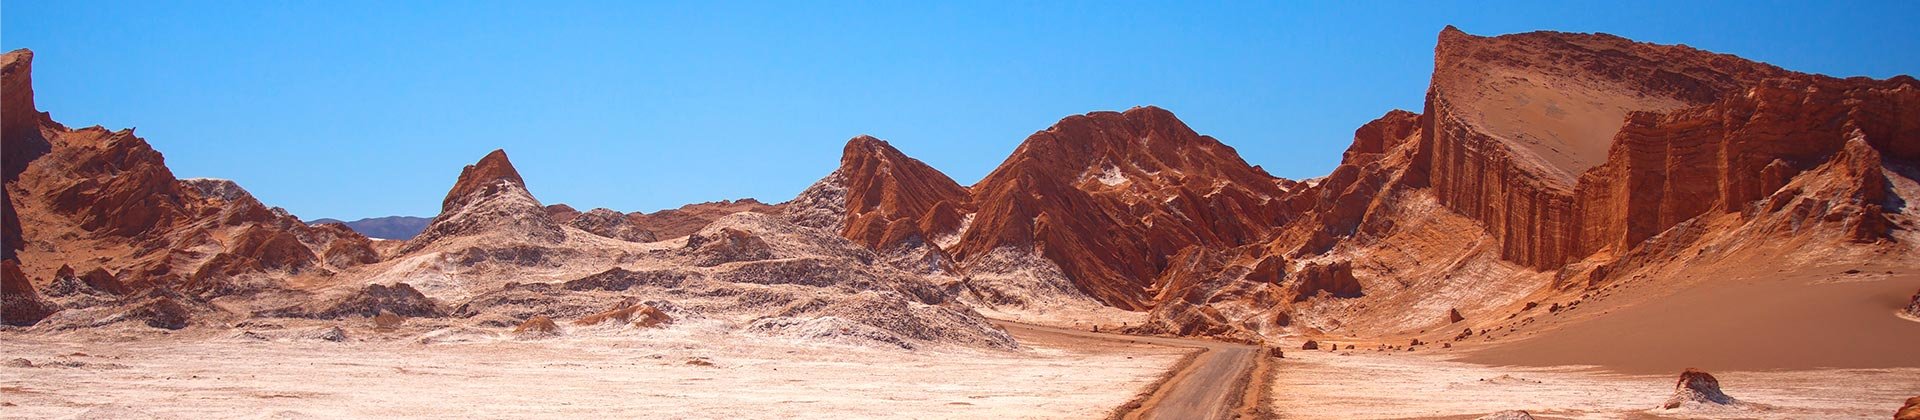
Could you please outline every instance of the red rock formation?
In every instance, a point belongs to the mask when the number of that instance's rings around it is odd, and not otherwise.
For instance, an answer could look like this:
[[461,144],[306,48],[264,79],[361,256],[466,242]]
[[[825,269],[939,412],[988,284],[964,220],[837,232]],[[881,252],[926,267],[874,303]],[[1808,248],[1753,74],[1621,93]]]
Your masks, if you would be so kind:
[[978,209],[969,228],[950,252],[963,261],[1005,248],[1035,249],[1060,267],[1077,288],[1106,304],[1138,311],[1151,307],[1149,287],[1171,257],[1190,245],[1224,249],[1262,239],[1285,219],[1283,210],[1271,200],[1281,193],[1276,179],[1245,163],[1233,149],[1212,138],[1197,134],[1164,109],[1146,107],[1120,112],[1100,112],[1068,117],[1050,128],[1030,136],[1009,159],[971,189]]
[[1906,400],[1901,408],[1896,411],[1894,418],[1896,420],[1920,420],[1920,395]]
[[1576,235],[1578,216],[1572,191],[1577,175],[1603,162],[1624,117],[1633,112],[1664,112],[1709,103],[1739,93],[1763,79],[1787,74],[1775,67],[1680,46],[1644,44],[1609,35],[1541,32],[1486,38],[1469,35],[1450,27],[1442,32],[1436,49],[1435,68],[1422,123],[1425,161],[1416,163],[1416,171],[1424,170],[1435,195],[1448,208],[1481,222],[1500,242],[1501,258],[1539,269],[1555,268],[1589,249]]
[[[467,201],[493,195],[503,188],[501,182],[510,182],[524,188],[525,183],[502,149],[496,149],[485,156],[475,164],[464,167],[454,186],[450,189],[443,201],[442,212],[451,212]],[[481,194],[477,197],[471,197],[477,193]]]
[[555,244],[566,239],[566,233],[531,193],[503,150],[494,150],[472,165],[466,166],[444,200],[442,211],[422,233],[409,240],[398,252],[405,254],[428,248],[435,244],[465,237],[488,236],[492,244]]
[[1707,372],[1689,368],[1682,373],[1676,383],[1674,393],[1661,407],[1667,409],[1674,409],[1690,403],[1718,405],[1728,405],[1737,403],[1737,401],[1723,392],[1717,379]]
[[556,203],[544,207],[544,211],[557,223],[567,223],[579,216],[581,212],[574,208],[564,203]]
[[[96,266],[98,273],[117,272],[113,279],[129,288],[182,284],[195,272],[231,274],[259,273],[279,277],[298,275],[318,266],[317,275],[329,275],[332,270],[369,261],[364,256],[316,264],[314,250],[332,247],[351,248],[356,241],[369,254],[365,238],[353,232],[310,228],[282,210],[266,207],[232,181],[205,179],[176,180],[160,154],[130,130],[112,131],[97,127],[73,130],[54,122],[47,114],[34,110],[31,83],[31,53],[23,50],[4,55],[5,121],[6,240],[9,258],[18,257],[22,271],[39,278],[53,274],[71,258],[91,258],[83,264]],[[21,249],[23,243],[36,243],[34,249]],[[103,280],[89,272],[89,282]]]
[[1624,250],[1687,219],[1712,212],[1742,212],[1753,202],[1770,197],[1800,173],[1830,159],[1840,166],[1834,176],[1852,180],[1843,198],[1851,208],[1853,239],[1868,241],[1885,236],[1889,227],[1879,214],[1888,199],[1888,181],[1882,173],[1882,150],[1892,151],[1895,159],[1911,162],[1920,156],[1920,104],[1920,89],[1910,77],[1883,81],[1800,75],[1769,80],[1714,104],[1662,114],[1634,113],[1622,128],[1607,162],[1582,176],[1577,193],[1582,222],[1576,256],[1608,247]]
[[641,229],[654,233],[657,238],[664,239],[691,235],[721,217],[740,212],[751,212],[767,214],[778,214],[782,210],[776,206],[764,204],[750,197],[737,200],[725,200],[685,205],[676,209],[669,209],[651,213],[629,213],[625,216],[631,224]]
[[948,234],[958,230],[962,216],[971,211],[969,191],[943,174],[916,159],[908,157],[884,141],[868,136],[859,136],[850,140],[844,148],[840,169],[846,176],[846,212],[843,235],[857,243],[879,250],[917,237],[921,240],[930,240],[930,236]]
[[1294,286],[1293,300],[1297,302],[1322,294],[1338,298],[1351,298],[1363,296],[1362,286],[1354,276],[1351,264],[1346,261],[1325,264],[1311,263],[1304,266],[1296,276],[1297,280]]

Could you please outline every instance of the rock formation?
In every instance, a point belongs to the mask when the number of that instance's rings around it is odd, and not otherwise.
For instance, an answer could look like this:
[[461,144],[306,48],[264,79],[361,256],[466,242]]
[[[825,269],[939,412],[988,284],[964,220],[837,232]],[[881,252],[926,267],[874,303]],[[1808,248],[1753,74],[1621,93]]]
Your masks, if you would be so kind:
[[663,210],[652,213],[629,213],[625,216],[630,223],[642,230],[653,232],[658,239],[668,239],[689,235],[722,217],[741,212],[750,212],[766,214],[776,214],[781,212],[780,207],[764,204],[750,197],[737,200],[727,200],[690,204],[674,209]]
[[[34,109],[31,75],[32,52],[19,49],[0,58],[5,77],[4,146],[6,256],[29,278],[57,280],[61,271],[85,271],[84,281],[94,289],[119,294],[155,287],[180,287],[198,293],[244,293],[285,286],[292,277],[329,277],[338,271],[378,259],[365,238],[353,232],[309,227],[281,209],[266,207],[233,181],[212,179],[176,179],[165,164],[163,156],[130,130],[111,131],[98,127],[71,129],[54,122],[49,115]],[[94,258],[72,261],[69,256],[83,251]]]
[[1906,400],[1903,407],[1897,410],[1894,416],[1894,420],[1920,420],[1920,395]]
[[1707,372],[1687,368],[1680,376],[1675,386],[1674,393],[1661,407],[1667,409],[1674,409],[1690,404],[1731,405],[1739,403],[1735,399],[1723,393],[1717,379]]
[[53,313],[60,309],[41,300],[40,296],[14,260],[0,260],[0,324],[19,326],[31,326]]
[[439,242],[459,237],[488,237],[499,243],[538,245],[556,244],[566,239],[566,234],[527,189],[525,183],[503,150],[495,149],[474,164],[465,167],[444,199],[441,213],[417,236],[410,240],[399,251],[404,254],[427,248]]

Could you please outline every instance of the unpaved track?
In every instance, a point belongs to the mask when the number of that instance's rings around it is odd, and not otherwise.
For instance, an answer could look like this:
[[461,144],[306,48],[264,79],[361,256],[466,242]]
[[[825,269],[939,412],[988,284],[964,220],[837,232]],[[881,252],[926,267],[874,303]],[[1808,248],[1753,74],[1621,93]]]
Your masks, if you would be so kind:
[[994,321],[1023,342],[1036,341],[1054,343],[1089,343],[1082,348],[1096,348],[1099,342],[1147,344],[1197,349],[1197,354],[1172,368],[1168,376],[1134,406],[1123,407],[1114,417],[1128,419],[1227,419],[1258,415],[1242,408],[1259,406],[1243,403],[1250,387],[1263,386],[1253,374],[1262,352],[1258,346],[1204,340],[1100,333],[1003,321]]

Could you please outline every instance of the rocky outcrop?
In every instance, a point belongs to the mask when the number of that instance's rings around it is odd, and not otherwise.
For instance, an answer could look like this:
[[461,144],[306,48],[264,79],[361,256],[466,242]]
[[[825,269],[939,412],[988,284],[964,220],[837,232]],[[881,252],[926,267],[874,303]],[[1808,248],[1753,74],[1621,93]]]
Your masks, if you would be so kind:
[[1687,369],[1680,376],[1675,386],[1674,393],[1667,401],[1662,404],[1662,408],[1669,409],[1674,409],[1693,404],[1718,405],[1736,405],[1738,401],[1722,392],[1719,381],[1709,373],[1694,369]]
[[1309,263],[1299,271],[1294,284],[1292,296],[1294,301],[1303,301],[1315,296],[1325,295],[1336,298],[1356,298],[1364,295],[1360,282],[1354,277],[1351,262],[1339,261],[1330,263]]
[[327,319],[337,319],[347,317],[375,317],[385,314],[407,317],[439,317],[445,315],[436,302],[406,283],[398,283],[391,286],[376,284],[369,285],[345,295],[322,302],[262,312],[257,316]]
[[[280,209],[265,206],[233,181],[217,179],[177,179],[167,167],[163,156],[130,130],[111,131],[98,127],[68,129],[33,108],[30,68],[32,53],[22,50],[5,55],[5,171],[7,252],[31,278],[57,278],[58,267],[72,263],[102,268],[130,291],[158,286],[177,287],[214,280],[227,283],[233,275],[270,278],[263,283],[279,283],[293,276],[328,276],[337,270],[378,259],[369,248],[361,245],[359,256],[321,260],[322,250],[337,249],[334,254],[353,253],[366,239],[352,232],[314,229]],[[108,264],[65,260],[81,252],[95,256]],[[29,250],[18,245],[25,243],[37,244]]]
[[513,333],[524,338],[535,338],[553,336],[559,335],[561,332],[559,326],[549,317],[542,315],[538,315],[527,320],[514,327]]
[[1500,243],[1501,258],[1531,267],[1548,270],[1570,261],[1592,247],[1576,235],[1581,214],[1572,191],[1580,174],[1606,161],[1622,122],[1631,113],[1666,112],[1710,103],[1741,93],[1764,78],[1786,75],[1783,69],[1684,47],[1638,43],[1611,35],[1540,32],[1488,38],[1469,35],[1450,27],[1440,34],[1422,128],[1424,162],[1416,163],[1443,206],[1481,222]]
[[83,274],[78,274],[71,266],[63,265],[56,271],[54,279],[45,290],[47,296],[54,297],[81,295],[99,295],[103,296],[124,295],[133,291],[104,268],[97,267]]
[[727,215],[743,212],[766,214],[778,214],[783,211],[778,207],[760,202],[750,197],[736,200],[727,200],[690,204],[674,209],[663,210],[652,213],[629,213],[625,215],[629,223],[641,230],[652,232],[657,239],[667,239],[690,235],[716,220]]
[[657,239],[655,233],[644,229],[638,224],[631,221],[626,214],[603,208],[598,208],[587,212],[570,215],[562,223],[601,236],[633,242],[651,242]]
[[1894,416],[1894,420],[1920,420],[1920,395],[1906,400],[1903,407],[1897,410]]
[[536,245],[550,245],[565,240],[565,233],[527,189],[522,179],[503,150],[494,150],[474,164],[465,167],[443,201],[442,211],[427,228],[399,249],[402,254],[414,252],[454,238],[487,236],[496,239],[494,243],[510,243]]
[[1826,178],[1843,183],[1835,197],[1821,197],[1807,207],[1840,210],[1852,240],[1869,241],[1885,237],[1890,225],[1880,216],[1888,202],[1888,183],[1881,164],[1883,150],[1897,154],[1890,157],[1908,162],[1920,158],[1919,112],[1910,109],[1920,104],[1920,87],[1910,78],[1881,81],[1800,75],[1766,81],[1713,104],[1664,114],[1636,113],[1626,120],[1606,163],[1583,176],[1578,190],[1583,218],[1579,254],[1609,247],[1623,250],[1686,220],[1710,212],[1743,212],[1753,202],[1771,197],[1799,175],[1822,165],[1837,165]]
[[51,314],[60,310],[59,307],[44,301],[15,261],[11,260],[0,260],[0,324],[18,326],[32,326]]
[[845,212],[842,235],[872,249],[883,250],[908,241],[927,241],[934,236],[956,233],[963,217],[972,211],[969,191],[938,171],[918,160],[908,157],[884,141],[868,136],[860,136],[849,140],[844,149],[839,170],[846,174]]
[[672,322],[674,318],[652,305],[641,303],[622,303],[607,311],[583,317],[574,321],[574,325],[588,326],[606,323],[626,323],[631,322],[632,326],[642,328],[650,328],[662,326]]
[[1172,256],[1189,246],[1225,248],[1263,239],[1270,230],[1286,221],[1283,210],[1272,201],[1280,192],[1277,179],[1246,163],[1231,148],[1210,137],[1199,135],[1164,109],[1146,107],[1120,112],[1099,112],[1069,117],[1027,139],[1003,164],[971,188],[978,209],[966,231],[948,251],[963,261],[993,254],[1003,249],[1033,249],[1059,267],[1076,288],[1108,305],[1137,311],[1151,307],[1149,288]]

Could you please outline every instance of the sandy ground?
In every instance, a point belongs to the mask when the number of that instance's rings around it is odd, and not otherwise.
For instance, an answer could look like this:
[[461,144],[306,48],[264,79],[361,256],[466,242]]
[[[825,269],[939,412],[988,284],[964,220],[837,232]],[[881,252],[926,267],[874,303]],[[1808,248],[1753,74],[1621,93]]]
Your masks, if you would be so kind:
[[[1739,260],[1729,263],[1687,267],[1673,276],[1626,285],[1613,299],[1597,301],[1573,314],[1536,314],[1549,323],[1560,317],[1576,317],[1575,322],[1528,337],[1505,338],[1462,359],[1482,364],[1539,366],[1596,365],[1618,373],[1661,374],[1692,367],[1709,370],[1770,370],[1920,368],[1920,324],[1894,316],[1920,286],[1920,270],[1915,270],[1913,259],[1896,256],[1862,263],[1824,264],[1820,261],[1795,262],[1790,268],[1776,269],[1779,263]],[[1680,283],[1684,287],[1670,288],[1668,283]],[[1843,258],[1838,261],[1857,261],[1861,258]]]
[[1165,379],[1151,389],[1143,389],[1140,398],[1112,414],[1121,419],[1231,419],[1243,415],[1253,415],[1259,408],[1258,404],[1242,404],[1259,397],[1244,397],[1255,378],[1251,376],[1263,365],[1259,346],[1186,338],[1135,336],[1093,332],[1063,328],[1001,321],[997,323],[1024,342],[1083,349],[1096,352],[1122,351],[1135,346],[1158,346],[1188,353],[1190,358],[1170,368]]
[[[235,338],[149,337],[121,342],[89,341],[8,333],[0,343],[0,417],[162,417],[207,418],[475,417],[824,418],[1100,418],[1135,396],[1181,357],[1180,350],[1154,346],[1116,346],[1096,352],[1034,344],[1012,353],[947,347],[911,352],[805,342],[678,326],[668,330],[578,333],[545,341],[482,337],[475,342],[419,344],[412,340],[327,342],[308,340],[249,341]],[[20,367],[15,358],[28,359],[35,367]],[[373,333],[348,330],[349,336]]]
[[1403,418],[1472,418],[1504,410],[1525,410],[1540,418],[1609,419],[1628,418],[1768,418],[1791,419],[1851,418],[1889,418],[1905,399],[1920,394],[1920,368],[1844,369],[1784,371],[1713,371],[1727,394],[1751,405],[1745,408],[1720,409],[1684,408],[1666,411],[1656,408],[1671,395],[1679,372],[1657,375],[1623,375],[1569,367],[1498,367],[1444,360],[1452,356],[1448,350],[1423,350],[1424,354],[1343,351],[1336,353],[1321,351],[1289,351],[1279,365],[1270,400],[1281,418],[1329,418],[1352,419]]

